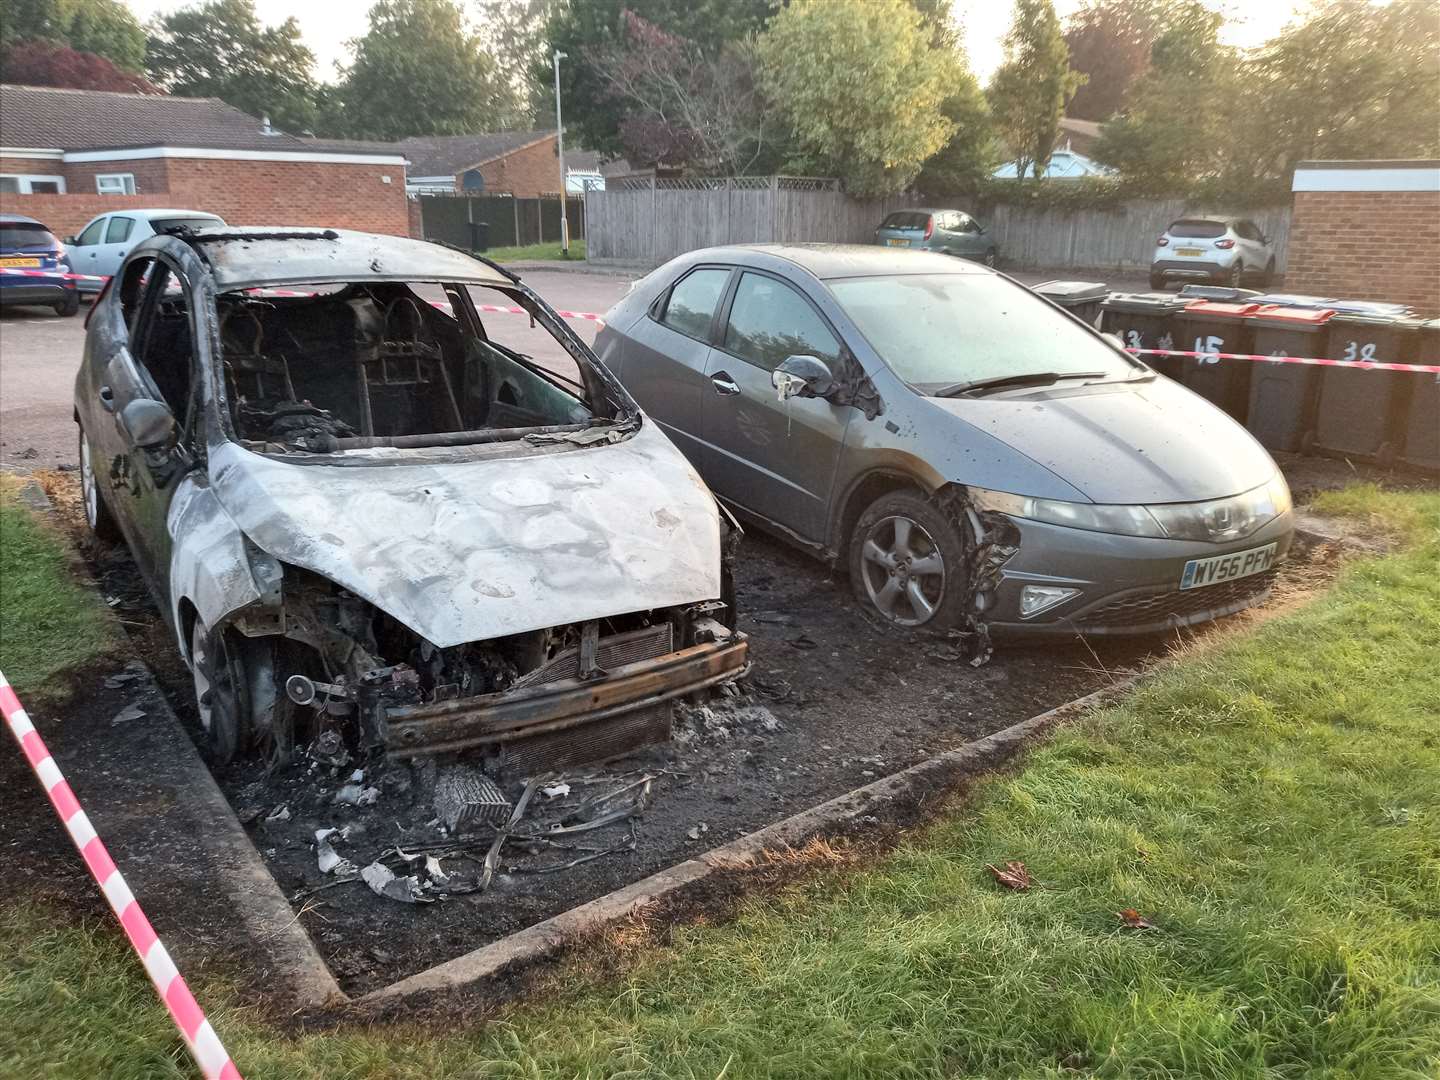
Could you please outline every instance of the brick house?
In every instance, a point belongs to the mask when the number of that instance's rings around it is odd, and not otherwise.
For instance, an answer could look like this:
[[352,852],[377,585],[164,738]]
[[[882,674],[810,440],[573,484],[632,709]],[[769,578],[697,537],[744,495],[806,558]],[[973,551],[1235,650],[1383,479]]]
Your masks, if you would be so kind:
[[1299,164],[1292,183],[1294,199],[1285,279],[1287,291],[1328,296],[1407,303],[1426,315],[1440,313],[1440,161],[1314,161]]
[[405,235],[409,232],[405,156],[395,150],[329,149],[284,133],[216,99],[4,85],[0,85],[0,208],[40,219],[58,234],[75,232],[96,214],[129,208],[168,207],[214,212],[230,223],[324,226]]

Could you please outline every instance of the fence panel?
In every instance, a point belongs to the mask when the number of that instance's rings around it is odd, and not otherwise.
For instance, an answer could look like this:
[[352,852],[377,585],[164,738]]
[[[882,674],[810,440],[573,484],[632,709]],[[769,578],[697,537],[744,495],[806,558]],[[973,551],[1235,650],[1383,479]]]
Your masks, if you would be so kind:
[[[559,199],[557,195],[523,198],[500,195],[471,196],[460,193],[425,193],[420,195],[422,231],[425,238],[440,240],[468,249],[474,246],[475,233],[470,225],[482,223],[488,225],[488,247],[525,246],[544,242],[555,243],[561,239]],[[586,204],[582,197],[569,197],[567,203],[571,239],[576,240],[586,237]]]

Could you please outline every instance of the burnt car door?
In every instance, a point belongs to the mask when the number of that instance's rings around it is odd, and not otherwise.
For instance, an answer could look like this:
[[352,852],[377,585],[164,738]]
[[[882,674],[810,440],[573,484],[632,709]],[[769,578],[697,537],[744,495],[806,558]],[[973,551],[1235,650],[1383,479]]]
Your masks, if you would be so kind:
[[702,438],[702,407],[712,388],[706,373],[715,316],[734,268],[714,265],[692,268],[655,299],[646,316],[639,319],[631,330],[622,371],[623,382],[643,409],[655,420],[697,469],[704,473],[705,465]]
[[856,410],[821,398],[779,397],[771,374],[791,356],[813,356],[836,374],[841,370],[842,348],[839,337],[809,299],[776,275],[746,268],[732,285],[722,312],[723,324],[716,348],[710,349],[702,421],[707,456],[701,471],[716,494],[812,542],[823,541],[829,517],[828,504],[846,427]]
[[177,481],[195,460],[188,438],[195,426],[195,329],[191,287],[179,270],[161,257],[145,268],[136,284],[144,293],[130,320],[128,347],[114,350],[103,375],[114,420],[115,452],[111,462],[115,504],[136,562],[158,596],[167,596],[171,542],[166,519]]

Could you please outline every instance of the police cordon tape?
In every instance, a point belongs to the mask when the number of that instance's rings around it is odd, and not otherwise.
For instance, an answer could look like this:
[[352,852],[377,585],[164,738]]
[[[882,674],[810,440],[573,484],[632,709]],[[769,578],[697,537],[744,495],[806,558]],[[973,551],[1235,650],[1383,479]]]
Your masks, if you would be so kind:
[[4,675],[0,671],[0,712],[86,865],[117,918],[157,992],[206,1080],[238,1080],[242,1077],[141,908]]
[[[1131,355],[1192,358],[1204,362],[1217,362],[1221,360],[1241,360],[1259,362],[1328,366],[1413,373],[1440,374],[1440,365],[1393,363],[1388,362],[1255,354],[1221,353],[1177,350],[1126,348]],[[109,280],[104,277],[4,268],[0,268],[0,272],[51,277],[62,277],[79,280]],[[564,319],[587,320],[604,325],[604,316],[594,313],[559,310],[555,313]],[[522,307],[476,304],[476,310],[489,313],[530,314]],[[250,290],[280,296],[307,296],[316,294],[293,290],[279,289]],[[445,302],[431,302],[436,308],[447,309],[451,306]]]

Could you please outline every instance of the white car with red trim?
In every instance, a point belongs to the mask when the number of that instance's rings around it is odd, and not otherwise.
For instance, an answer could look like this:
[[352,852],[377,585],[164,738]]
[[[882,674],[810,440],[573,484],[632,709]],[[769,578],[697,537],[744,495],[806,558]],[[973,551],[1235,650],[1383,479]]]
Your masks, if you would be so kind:
[[1252,282],[1265,288],[1272,281],[1276,266],[1275,251],[1270,239],[1252,220],[1225,216],[1206,216],[1180,219],[1172,223],[1157,240],[1150,269],[1151,289],[1163,289],[1173,281],[1214,281],[1238,287]]

